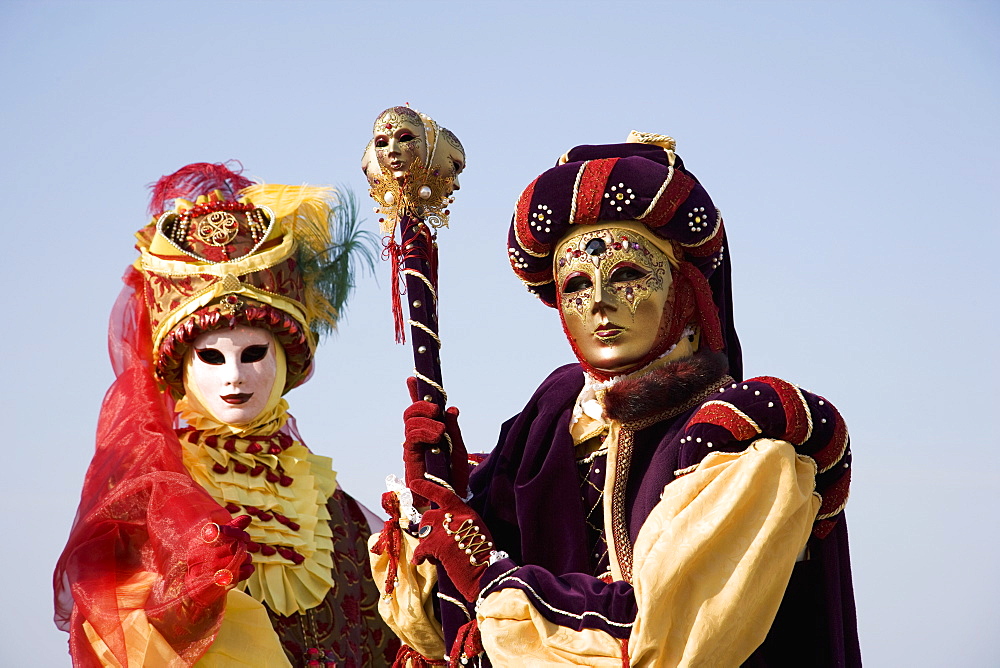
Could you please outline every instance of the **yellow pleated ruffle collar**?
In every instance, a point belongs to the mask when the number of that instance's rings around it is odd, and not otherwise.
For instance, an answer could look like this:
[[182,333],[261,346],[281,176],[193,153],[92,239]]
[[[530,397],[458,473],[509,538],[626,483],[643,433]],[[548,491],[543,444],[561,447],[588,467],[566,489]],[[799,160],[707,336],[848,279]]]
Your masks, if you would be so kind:
[[184,464],[194,479],[234,515],[250,514],[254,518],[247,530],[251,537],[255,572],[244,584],[249,594],[283,616],[305,611],[318,605],[333,586],[332,534],[326,504],[337,487],[336,477],[329,458],[316,455],[286,433],[276,431],[287,422],[287,404],[282,400],[268,416],[262,416],[248,432],[235,432],[230,425],[220,425],[196,411],[182,399],[176,408],[191,428],[180,433]]

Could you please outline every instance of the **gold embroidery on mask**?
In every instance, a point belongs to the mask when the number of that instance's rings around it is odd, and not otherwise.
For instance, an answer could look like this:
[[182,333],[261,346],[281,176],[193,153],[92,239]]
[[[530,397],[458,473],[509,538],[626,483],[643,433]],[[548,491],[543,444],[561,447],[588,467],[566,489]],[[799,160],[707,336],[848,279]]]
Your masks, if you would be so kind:
[[[593,307],[598,288],[628,306],[633,316],[639,304],[662,288],[669,268],[669,260],[665,254],[633,231],[611,227],[582,234],[562,242],[557,252],[556,277],[562,312],[573,314],[583,319]],[[589,280],[589,286],[565,293],[567,279],[577,273]],[[611,280],[618,270],[630,266],[640,268],[645,275],[637,278]]]

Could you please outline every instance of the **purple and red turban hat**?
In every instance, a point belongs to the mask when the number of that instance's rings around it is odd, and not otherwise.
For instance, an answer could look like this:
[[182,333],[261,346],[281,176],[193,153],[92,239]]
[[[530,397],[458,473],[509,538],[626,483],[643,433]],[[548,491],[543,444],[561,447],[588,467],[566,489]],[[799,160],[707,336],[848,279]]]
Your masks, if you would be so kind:
[[573,226],[607,222],[627,221],[643,225],[651,236],[669,243],[679,264],[674,270],[674,322],[670,327],[665,346],[676,342],[687,324],[698,325],[703,346],[727,354],[730,375],[737,379],[742,375],[741,347],[733,323],[729,256],[722,218],[705,189],[674,152],[674,141],[669,137],[632,132],[627,143],[576,146],[528,186],[518,200],[508,236],[508,252],[514,273],[548,306],[557,306],[557,288],[554,281],[553,254],[560,240],[573,232]]

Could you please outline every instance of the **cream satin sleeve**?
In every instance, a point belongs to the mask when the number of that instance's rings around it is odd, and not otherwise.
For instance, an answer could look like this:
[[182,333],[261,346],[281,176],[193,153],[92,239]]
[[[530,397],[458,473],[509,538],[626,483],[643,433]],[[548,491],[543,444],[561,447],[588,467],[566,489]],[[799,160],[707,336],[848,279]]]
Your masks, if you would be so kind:
[[418,539],[403,531],[394,588],[392,592],[386,594],[386,584],[391,562],[387,551],[381,555],[370,552],[381,534],[373,534],[369,540],[369,551],[373,577],[381,595],[378,605],[379,613],[391,629],[403,643],[425,657],[439,659],[446,656],[445,645],[442,628],[434,613],[433,606],[437,576],[436,568],[428,561],[416,566],[411,562],[415,548],[419,543]]
[[633,581],[638,612],[629,643],[630,665],[640,667],[709,666],[739,666],[763,642],[774,619],[797,558],[807,542],[822,499],[814,492],[816,467],[812,459],[797,454],[789,442],[761,438],[741,453],[711,453],[694,471],[667,485],[661,498],[638,534],[634,549]]

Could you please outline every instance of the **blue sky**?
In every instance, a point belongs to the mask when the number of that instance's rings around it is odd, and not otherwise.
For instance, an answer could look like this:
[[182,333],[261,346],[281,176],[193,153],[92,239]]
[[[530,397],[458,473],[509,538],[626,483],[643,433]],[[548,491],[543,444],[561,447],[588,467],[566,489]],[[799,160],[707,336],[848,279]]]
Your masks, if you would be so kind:
[[[0,275],[6,288],[2,400],[8,411],[5,533],[10,537],[0,559],[4,600],[13,606],[0,633],[0,665],[68,665],[64,636],[51,621],[51,571],[72,522],[102,396],[113,377],[105,354],[106,322],[124,267],[134,259],[132,233],[146,222],[147,184],[189,162],[240,159],[248,174],[271,182],[345,184],[369,204],[359,162],[377,113],[405,101],[456,132],[467,149],[468,164],[441,247],[441,327],[445,383],[472,450],[490,450],[500,422],[516,412],[551,369],[572,359],[554,312],[529,297],[508,269],[503,238],[519,191],[572,145],[621,141],[631,129],[670,134],[725,216],[734,266],[736,324],[743,342],[748,375],[778,375],[824,395],[839,407],[851,428],[855,466],[849,518],[863,652],[869,666],[979,666],[1000,664],[995,628],[1000,584],[993,562],[1000,546],[992,517],[1000,495],[1000,438],[997,433],[998,317],[995,263],[1000,165],[1000,9],[989,2],[422,2],[16,2],[0,1],[0,190],[7,243]],[[314,379],[287,397],[309,447],[332,457],[343,487],[375,508],[385,474],[402,470],[397,462],[410,351],[393,343],[386,266],[362,281],[339,332],[322,347]]]

